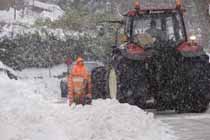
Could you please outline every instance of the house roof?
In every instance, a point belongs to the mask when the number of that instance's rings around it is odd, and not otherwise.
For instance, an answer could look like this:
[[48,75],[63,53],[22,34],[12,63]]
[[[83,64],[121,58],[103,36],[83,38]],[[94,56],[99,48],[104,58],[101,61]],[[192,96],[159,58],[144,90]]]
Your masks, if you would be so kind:
[[54,10],[58,11],[62,11],[62,9],[57,5],[44,3],[39,1],[34,1],[34,4],[33,1],[30,1],[29,4],[29,6],[32,6],[40,8],[44,10],[51,11],[56,11]]

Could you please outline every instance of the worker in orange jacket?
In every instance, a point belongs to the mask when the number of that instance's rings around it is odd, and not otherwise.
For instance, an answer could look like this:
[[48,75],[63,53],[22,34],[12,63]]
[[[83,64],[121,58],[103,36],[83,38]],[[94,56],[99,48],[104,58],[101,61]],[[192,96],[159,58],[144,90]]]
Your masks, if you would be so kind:
[[86,104],[91,104],[92,99],[91,88],[91,82],[90,75],[87,70],[84,64],[84,60],[80,57],[78,57],[77,61],[76,59],[76,63],[73,67],[68,77],[68,87],[69,105],[70,105],[73,103],[85,105]]

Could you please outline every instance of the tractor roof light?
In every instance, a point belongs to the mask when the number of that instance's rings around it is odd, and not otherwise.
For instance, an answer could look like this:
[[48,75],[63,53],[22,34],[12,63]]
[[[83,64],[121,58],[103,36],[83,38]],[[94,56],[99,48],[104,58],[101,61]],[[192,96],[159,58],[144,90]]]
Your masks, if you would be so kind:
[[181,8],[182,0],[176,0],[176,8]]
[[192,47],[198,46],[197,45],[196,39],[197,39],[195,35],[192,35],[189,37],[190,41],[189,43],[191,44]]
[[196,37],[197,36],[193,35],[192,36],[191,35],[189,39],[191,40],[189,41],[196,41]]
[[140,2],[138,1],[137,0],[134,4],[134,8],[137,10],[140,10]]

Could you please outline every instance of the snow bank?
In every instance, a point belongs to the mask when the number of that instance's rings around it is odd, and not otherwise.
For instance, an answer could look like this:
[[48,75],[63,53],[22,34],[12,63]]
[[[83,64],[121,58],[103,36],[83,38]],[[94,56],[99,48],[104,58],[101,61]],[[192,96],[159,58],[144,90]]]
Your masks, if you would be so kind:
[[153,113],[147,113],[137,107],[126,104],[120,104],[114,100],[98,100],[94,101],[92,106],[88,106],[84,107],[80,106],[76,106],[72,107],[69,114],[65,114],[66,110],[62,111],[60,116],[66,118],[66,123],[72,127],[67,127],[67,131],[72,134],[68,137],[73,140],[114,140],[112,139],[119,140],[169,140],[176,139],[171,134],[167,128],[159,121],[154,119]]
[[93,105],[89,106],[76,106],[68,107],[67,104],[58,104],[49,100],[45,100],[44,96],[50,96],[50,94],[43,94],[51,92],[50,88],[45,86],[34,80],[22,80],[14,81],[9,79],[5,76],[1,74],[0,79],[0,137],[4,140],[12,140],[10,139],[18,140],[114,140],[174,140],[176,139],[170,129],[160,121],[155,119],[154,118],[152,113],[147,113],[137,107],[126,104],[120,104],[114,100],[98,100],[93,102]]

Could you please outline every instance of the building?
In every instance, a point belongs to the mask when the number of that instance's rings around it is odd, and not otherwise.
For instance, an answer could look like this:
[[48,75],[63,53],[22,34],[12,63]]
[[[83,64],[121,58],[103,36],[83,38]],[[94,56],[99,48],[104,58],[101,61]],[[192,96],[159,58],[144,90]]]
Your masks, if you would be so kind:
[[0,10],[8,10],[9,8],[9,6],[10,8],[12,4],[12,0],[0,0]]
[[63,11],[58,5],[50,4],[49,4],[35,0],[34,1],[30,1],[27,5],[29,6],[26,6],[34,12],[38,13],[42,13],[44,11],[52,12],[57,11]]

